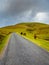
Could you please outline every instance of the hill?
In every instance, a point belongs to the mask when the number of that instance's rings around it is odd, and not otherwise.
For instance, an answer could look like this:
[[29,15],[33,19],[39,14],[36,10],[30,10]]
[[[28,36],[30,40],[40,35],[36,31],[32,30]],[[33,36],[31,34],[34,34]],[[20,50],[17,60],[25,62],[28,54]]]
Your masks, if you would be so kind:
[[19,32],[17,33],[25,32],[26,34],[30,33],[28,34],[32,34],[32,37],[35,33],[36,34],[38,38],[43,38],[41,39],[49,40],[49,25],[41,23],[21,23],[11,26],[4,27],[0,29],[1,32],[0,33],[4,35],[7,35],[12,32]]
[[[40,23],[34,22],[36,23],[21,23],[14,25],[4,27],[0,28],[0,50],[2,48],[4,43],[1,42],[4,40],[5,36],[6,37],[10,34],[14,32],[15,32],[19,34],[28,38],[30,39],[28,40],[30,40],[34,41],[32,40],[36,37],[38,40],[34,40],[38,43],[39,41],[39,44],[36,45],[42,45],[40,46],[48,50],[49,51],[49,25],[48,24]],[[46,42],[47,40],[48,42]],[[35,36],[35,35],[36,35],[37,36]],[[46,41],[43,41],[44,40]],[[40,43],[40,42],[41,42],[42,43]]]

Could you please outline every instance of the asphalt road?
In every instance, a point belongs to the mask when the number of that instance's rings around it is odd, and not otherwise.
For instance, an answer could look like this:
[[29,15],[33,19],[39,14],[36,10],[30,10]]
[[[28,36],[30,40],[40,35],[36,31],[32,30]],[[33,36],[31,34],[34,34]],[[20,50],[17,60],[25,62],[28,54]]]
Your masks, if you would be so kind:
[[0,61],[0,65],[49,65],[49,53],[39,47],[33,43],[29,41],[18,35],[14,33],[10,36],[12,37],[10,38],[8,46],[3,59],[1,60]]

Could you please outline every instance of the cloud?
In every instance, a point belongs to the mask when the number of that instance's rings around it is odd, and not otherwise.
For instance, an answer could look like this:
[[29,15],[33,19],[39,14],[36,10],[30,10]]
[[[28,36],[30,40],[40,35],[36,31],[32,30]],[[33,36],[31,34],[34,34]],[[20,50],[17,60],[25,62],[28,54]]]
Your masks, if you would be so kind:
[[49,11],[48,13],[44,12],[40,12],[36,14],[34,18],[34,22],[35,21],[41,22],[39,21],[47,23],[49,20]]
[[3,15],[7,15],[5,16],[9,15],[13,16],[11,15],[17,15],[25,11],[32,10],[33,11],[32,14],[35,10],[36,12],[41,11],[39,12],[44,11],[49,11],[49,6],[48,8],[49,5],[48,0],[0,0],[1,1],[0,4],[0,12],[3,13],[5,14]]
[[[26,21],[39,21],[39,19],[42,19],[40,21],[45,21],[45,22],[48,22],[49,21],[49,0],[0,0],[0,23],[2,21],[3,22],[3,19],[6,24],[5,25],[7,25],[8,20],[10,22],[8,24],[14,24],[19,22],[24,21],[25,23]],[[40,18],[39,15],[40,15]],[[41,14],[41,15],[40,14]],[[43,16],[44,15],[44,16]],[[2,20],[1,20],[2,19]]]

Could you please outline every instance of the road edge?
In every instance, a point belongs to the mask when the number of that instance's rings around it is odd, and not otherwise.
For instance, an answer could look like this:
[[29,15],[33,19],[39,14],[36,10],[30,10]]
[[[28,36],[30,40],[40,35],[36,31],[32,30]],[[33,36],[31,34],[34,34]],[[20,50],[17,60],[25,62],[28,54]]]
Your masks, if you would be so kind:
[[8,35],[8,38],[6,35],[7,38],[5,42],[4,41],[5,45],[4,48],[3,48],[1,53],[0,56],[0,60],[3,58],[8,45],[9,40],[11,36],[11,35],[12,34]]

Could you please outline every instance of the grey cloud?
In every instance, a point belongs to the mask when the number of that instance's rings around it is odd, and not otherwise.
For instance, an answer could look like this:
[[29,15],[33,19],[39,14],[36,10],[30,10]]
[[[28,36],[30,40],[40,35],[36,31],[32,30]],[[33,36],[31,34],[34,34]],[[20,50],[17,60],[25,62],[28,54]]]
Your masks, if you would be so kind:
[[[32,10],[32,13],[31,16],[35,16],[35,15],[37,12],[48,12],[49,11],[49,0],[5,0],[5,3],[3,3],[5,5],[3,11],[1,12],[0,13],[3,13],[4,17],[6,17],[8,15],[8,16],[14,16],[15,14],[16,16],[26,11]],[[0,8],[0,9],[2,9]],[[4,9],[6,9],[4,10]],[[2,0],[3,1],[3,0]],[[2,15],[2,14],[1,14]]]
[[9,8],[7,12],[11,14],[17,14],[28,10],[32,9],[32,8],[34,4],[33,0],[16,0],[12,1],[12,0],[11,1]]

